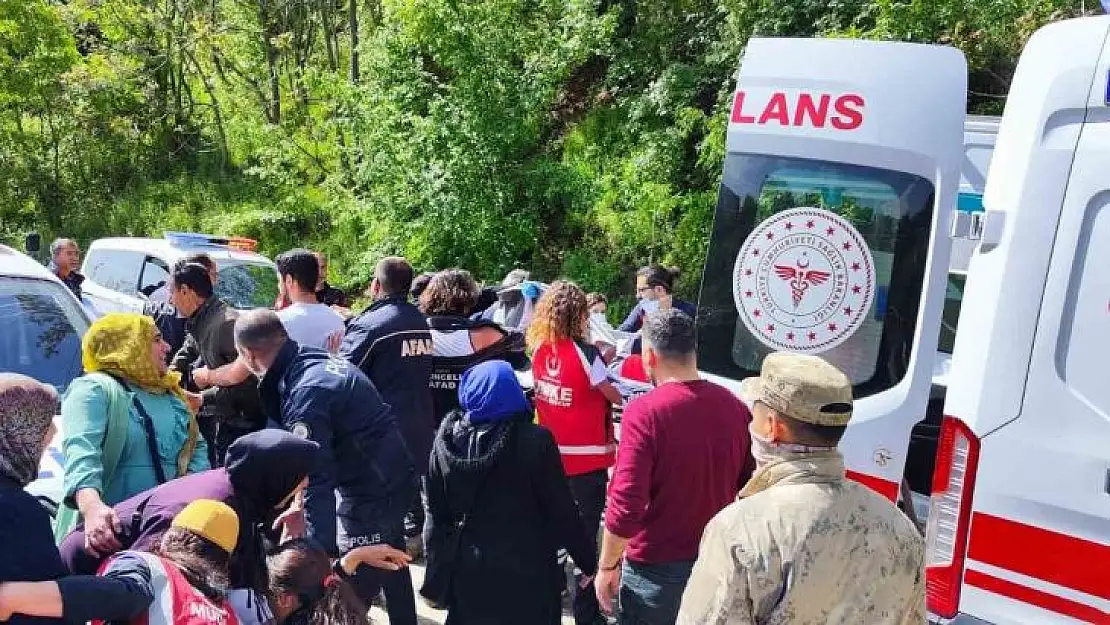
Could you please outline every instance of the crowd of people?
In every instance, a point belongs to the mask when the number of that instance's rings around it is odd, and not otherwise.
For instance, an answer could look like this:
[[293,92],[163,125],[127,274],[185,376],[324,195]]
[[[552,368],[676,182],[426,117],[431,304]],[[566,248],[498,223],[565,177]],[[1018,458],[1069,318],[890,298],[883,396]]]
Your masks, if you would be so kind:
[[[543,287],[518,269],[495,287],[482,288],[465,269],[418,275],[403,257],[382,258],[366,293],[372,304],[353,316],[346,295],[326,283],[326,258],[299,248],[277,256],[281,295],[275,310],[236,311],[213,294],[219,267],[201,253],[173,266],[165,304],[138,314],[109,314],[94,322],[82,342],[84,372],[60,400],[51,388],[15,374],[0,374],[0,550],[13,555],[0,559],[0,620],[21,625],[42,620],[183,623],[364,623],[368,606],[382,597],[392,625],[416,625],[416,595],[408,565],[414,556],[427,558],[420,597],[447,612],[450,624],[559,624],[566,593],[577,625],[622,624],[912,623],[924,620],[923,542],[915,527],[890,502],[847,479],[837,445],[852,414],[852,386],[844,374],[818,357],[776,352],[765,359],[761,375],[745,381],[740,398],[697,373],[695,307],[675,296],[676,271],[652,264],[636,273],[637,305],[619,329],[637,337],[625,350],[598,340],[590,327],[607,322],[607,299],[564,280]],[[60,404],[65,494],[54,519],[22,488],[33,479]],[[639,376],[650,390],[631,400],[620,379]],[[530,370],[533,385],[525,390],[517,375]],[[622,410],[618,441],[613,411]]]

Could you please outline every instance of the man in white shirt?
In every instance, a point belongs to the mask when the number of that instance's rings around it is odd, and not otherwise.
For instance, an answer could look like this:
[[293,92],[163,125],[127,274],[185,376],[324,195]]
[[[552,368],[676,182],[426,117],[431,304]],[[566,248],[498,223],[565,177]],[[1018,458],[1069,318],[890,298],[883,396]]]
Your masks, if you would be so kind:
[[290,338],[299,344],[336,351],[345,331],[344,319],[329,307],[317,301],[315,287],[319,278],[320,267],[316,257],[309,250],[295,249],[283,253],[277,257],[276,262],[281,281],[281,287],[291,305],[277,312]]

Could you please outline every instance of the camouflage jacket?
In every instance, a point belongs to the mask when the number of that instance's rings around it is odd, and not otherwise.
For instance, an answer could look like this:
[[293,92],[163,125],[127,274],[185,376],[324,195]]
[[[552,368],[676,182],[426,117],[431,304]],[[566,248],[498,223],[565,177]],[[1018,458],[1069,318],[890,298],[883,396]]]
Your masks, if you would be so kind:
[[727,507],[707,525],[700,547],[700,553],[683,598],[678,625],[922,624],[925,620],[924,543],[916,528],[895,506],[872,491],[845,478],[843,460],[837,451],[804,454],[760,468],[740,494],[740,500]]

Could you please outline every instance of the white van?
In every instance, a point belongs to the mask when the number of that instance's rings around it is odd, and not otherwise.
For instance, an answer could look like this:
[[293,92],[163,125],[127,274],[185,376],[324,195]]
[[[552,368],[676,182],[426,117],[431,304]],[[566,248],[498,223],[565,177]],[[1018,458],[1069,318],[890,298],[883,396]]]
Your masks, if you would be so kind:
[[1110,352],[1110,247],[1093,243],[1110,239],[1110,17],[1092,17],[1049,25],[1031,39],[1021,59],[1002,120],[979,214],[956,211],[963,154],[967,69],[962,53],[952,48],[876,41],[752,39],[742,61],[728,135],[728,149],[699,304],[699,361],[707,376],[733,388],[758,371],[764,355],[780,348],[818,354],[844,369],[855,385],[856,413],[841,446],[851,477],[893,500],[897,498],[912,428],[923,415],[930,395],[955,234],[973,240],[952,358],[927,534],[928,606],[938,621],[972,623],[1110,623],[1110,389],[1100,355]]

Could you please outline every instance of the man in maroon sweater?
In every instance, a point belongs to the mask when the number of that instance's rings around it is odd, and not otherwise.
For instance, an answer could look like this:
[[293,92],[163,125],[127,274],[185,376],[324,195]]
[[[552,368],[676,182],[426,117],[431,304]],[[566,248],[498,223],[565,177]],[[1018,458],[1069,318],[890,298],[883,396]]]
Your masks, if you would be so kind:
[[682,595],[698,552],[700,537],[709,520],[733,500],[754,469],[749,436],[750,412],[729,390],[699,378],[696,360],[694,319],[675,308],[651,314],[643,328],[643,356],[645,368],[657,388],[632,402],[623,414],[621,439],[609,492],[596,590],[602,607],[608,611],[619,588],[621,625],[674,625]]

